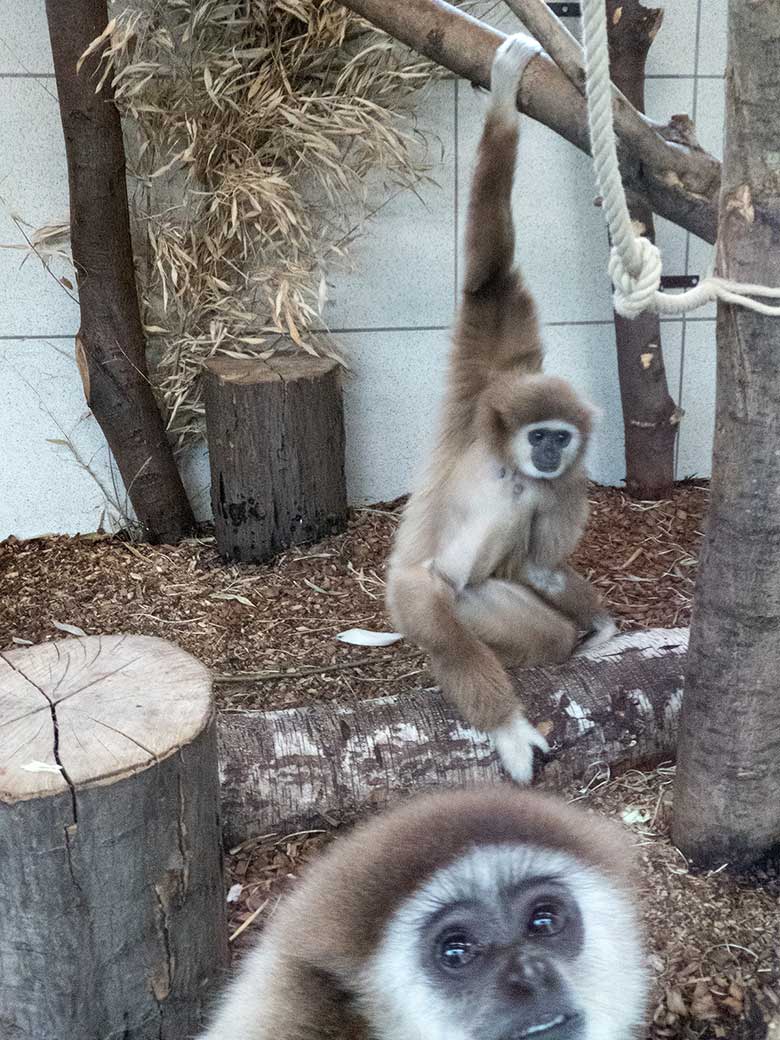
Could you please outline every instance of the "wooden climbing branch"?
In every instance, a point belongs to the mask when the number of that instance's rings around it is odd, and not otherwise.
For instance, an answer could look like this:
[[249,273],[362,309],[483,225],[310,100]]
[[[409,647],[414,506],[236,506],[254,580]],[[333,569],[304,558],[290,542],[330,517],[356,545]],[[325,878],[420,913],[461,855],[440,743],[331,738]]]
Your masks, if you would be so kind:
[[[616,125],[622,146],[642,163],[634,184],[628,185],[646,197],[655,212],[710,242],[715,241],[720,169],[718,161],[699,147],[692,135],[683,132],[680,122],[673,119],[667,127],[652,123],[618,99]],[[342,0],[343,4],[400,41],[453,72],[479,86],[487,87],[494,51],[505,35],[441,0],[407,0],[403,3],[389,3],[385,0]],[[589,152],[588,124],[584,97],[549,56],[541,55],[530,61],[520,86],[519,109],[555,131],[584,152]],[[555,48],[555,41],[547,31],[541,46]]]

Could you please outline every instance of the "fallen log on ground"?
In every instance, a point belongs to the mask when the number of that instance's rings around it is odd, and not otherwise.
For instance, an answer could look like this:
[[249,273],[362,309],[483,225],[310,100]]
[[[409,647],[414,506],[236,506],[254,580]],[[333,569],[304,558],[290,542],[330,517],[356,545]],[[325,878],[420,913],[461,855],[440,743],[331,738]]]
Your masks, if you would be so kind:
[[[498,780],[502,775],[498,758],[488,737],[465,726],[437,689],[432,689],[341,705],[315,704],[285,710],[225,712],[219,722],[224,839],[229,846],[261,833],[291,831],[324,824],[346,814],[382,806],[413,790]],[[621,635],[600,649],[576,656],[562,665],[515,672],[517,687],[530,715],[556,749],[553,759],[544,766],[541,779],[546,786],[557,787],[574,778],[587,778],[601,771],[653,766],[673,756],[682,689],[688,629],[657,629]]]

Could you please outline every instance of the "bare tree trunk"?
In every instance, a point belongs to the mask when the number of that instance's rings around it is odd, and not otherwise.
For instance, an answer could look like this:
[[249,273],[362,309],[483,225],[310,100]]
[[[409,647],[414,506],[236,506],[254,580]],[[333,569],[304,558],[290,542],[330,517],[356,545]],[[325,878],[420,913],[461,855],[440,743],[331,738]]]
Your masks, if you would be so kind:
[[[628,101],[616,99],[615,126],[622,148],[632,153],[640,162],[634,181],[626,186],[646,197],[654,211],[709,242],[715,242],[720,164],[696,144],[687,121],[672,120],[664,127],[627,110]],[[391,3],[386,0],[342,0],[344,5],[405,44],[475,84],[488,87],[493,55],[504,35],[441,0],[406,0],[402,3]],[[590,152],[585,98],[569,79],[545,54],[530,61],[519,90],[519,107],[526,114],[554,130],[584,152]],[[513,0],[512,7],[520,9],[531,3],[541,4],[543,0]],[[539,42],[553,54],[555,46],[540,36]]]
[[144,338],[138,303],[130,235],[122,130],[109,81],[95,94],[99,51],[88,58],[77,75],[77,62],[92,41],[101,35],[107,24],[107,0],[45,0],[67,156],[70,196],[72,253],[79,286],[81,325],[76,341],[77,358],[87,400],[111,448],[136,513],[151,541],[176,542],[193,528],[194,520],[147,374]]
[[[682,720],[675,799],[674,840],[684,854],[700,865],[742,865],[755,860],[780,841],[780,363],[780,321],[739,308],[719,304],[716,426],[710,511],[696,589]],[[777,64],[777,42],[780,38],[780,5],[730,0],[723,190],[720,201],[718,270],[725,278],[774,286],[780,284],[780,183],[778,179],[778,142],[780,138],[780,81]]]
[[[669,393],[662,350],[660,317],[657,313],[646,312],[631,321],[615,312],[614,318],[625,441],[626,487],[629,494],[640,499],[659,499],[667,496],[674,482],[674,450],[680,414]],[[644,7],[638,0],[607,0],[611,79],[638,111],[645,112],[645,70],[648,53],[663,20],[663,10]],[[639,233],[655,242],[655,233],[652,210],[645,197],[632,189],[626,193],[629,211]],[[622,174],[629,183],[637,181],[639,161],[632,157],[625,157]]]
[[[219,725],[224,840],[231,846],[255,834],[321,825],[322,819],[381,807],[407,793],[437,786],[458,786],[495,781],[503,776],[499,761],[489,736],[466,727],[438,690],[421,690],[347,705],[317,704],[270,712],[251,711],[222,713]],[[603,771],[651,767],[673,756],[688,630],[654,630],[623,634],[599,650],[576,656],[562,665],[527,669],[515,672],[516,686],[532,718],[555,748],[554,758],[544,766],[541,776],[545,786],[558,787],[574,778],[592,778]]]

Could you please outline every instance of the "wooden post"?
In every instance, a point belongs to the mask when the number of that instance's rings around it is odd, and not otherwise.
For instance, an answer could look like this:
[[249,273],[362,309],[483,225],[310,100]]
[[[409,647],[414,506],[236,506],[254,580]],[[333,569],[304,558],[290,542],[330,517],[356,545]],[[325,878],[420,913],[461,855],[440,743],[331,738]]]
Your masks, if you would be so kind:
[[[269,712],[252,711],[223,713],[220,718],[220,751],[225,839],[231,846],[255,834],[322,826],[332,812],[339,816],[385,805],[411,791],[440,786],[458,786],[495,781],[502,776],[498,757],[487,735],[468,729],[439,691],[432,689],[343,705],[319,704]],[[687,643],[687,629],[658,629],[622,635],[603,647],[557,666],[533,668],[515,672],[516,685],[530,716],[555,747],[555,756],[541,772],[545,784],[556,788],[573,778],[588,777],[603,771],[656,765],[673,757]]]
[[346,521],[346,489],[344,471],[344,425],[339,370],[335,361],[299,355],[278,355],[268,360],[216,358],[206,364],[205,401],[212,486],[211,493],[218,548],[222,556],[232,560],[261,562],[287,547],[313,541],[344,529]]
[[160,639],[146,637],[98,636],[57,641],[0,655],[0,1037],[16,1040],[100,1040],[121,1036],[137,1040],[179,1040],[199,1030],[208,998],[228,962],[220,849],[216,738],[209,673],[193,657]]

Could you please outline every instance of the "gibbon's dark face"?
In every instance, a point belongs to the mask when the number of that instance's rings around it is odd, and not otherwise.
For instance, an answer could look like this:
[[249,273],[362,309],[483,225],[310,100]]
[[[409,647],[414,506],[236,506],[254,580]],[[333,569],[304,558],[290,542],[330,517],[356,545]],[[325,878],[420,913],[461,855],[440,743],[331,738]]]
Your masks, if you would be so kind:
[[509,842],[474,846],[430,876],[393,914],[364,976],[372,1008],[371,1023],[376,1040],[625,1040],[637,1036],[644,1010],[646,983],[642,949],[632,897],[603,870],[562,850],[541,845]]
[[581,436],[576,426],[564,420],[553,419],[524,425],[516,436],[514,443],[514,450],[519,468],[525,475],[548,480],[558,477],[568,469],[579,453],[581,444]]
[[545,427],[538,427],[528,432],[528,439],[531,446],[531,459],[538,470],[547,473],[556,471],[560,466],[563,451],[572,439],[572,435],[568,430],[552,429]]
[[567,980],[567,966],[575,963],[583,948],[583,919],[574,897],[561,882],[536,878],[503,889],[496,900],[487,901],[477,898],[447,906],[434,913],[420,930],[420,961],[431,984],[449,1001],[456,1013],[468,1018],[475,1007],[480,1007],[480,1036],[486,1040],[577,1040],[583,1036],[584,1015]]

